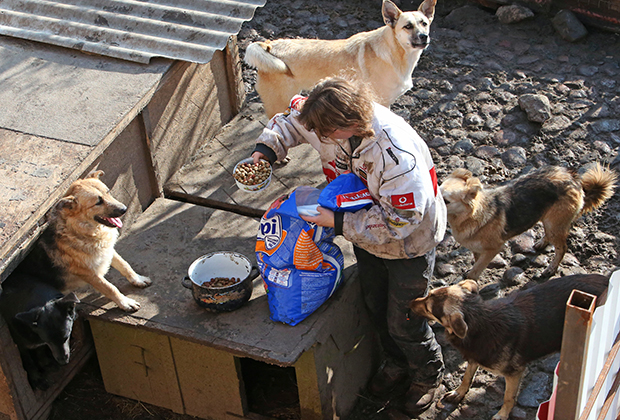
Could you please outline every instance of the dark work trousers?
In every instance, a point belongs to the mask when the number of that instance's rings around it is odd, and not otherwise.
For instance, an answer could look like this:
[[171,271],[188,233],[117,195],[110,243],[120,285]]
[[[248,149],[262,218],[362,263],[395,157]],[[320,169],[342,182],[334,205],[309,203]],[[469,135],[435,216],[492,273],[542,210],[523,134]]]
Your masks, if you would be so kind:
[[409,374],[412,382],[422,385],[437,385],[442,378],[444,367],[441,349],[426,319],[409,314],[409,301],[425,295],[434,267],[429,267],[425,256],[409,259],[390,260],[377,257],[354,245],[354,251],[357,259],[358,271],[363,296],[370,316],[378,332],[385,357],[398,365],[409,368]]

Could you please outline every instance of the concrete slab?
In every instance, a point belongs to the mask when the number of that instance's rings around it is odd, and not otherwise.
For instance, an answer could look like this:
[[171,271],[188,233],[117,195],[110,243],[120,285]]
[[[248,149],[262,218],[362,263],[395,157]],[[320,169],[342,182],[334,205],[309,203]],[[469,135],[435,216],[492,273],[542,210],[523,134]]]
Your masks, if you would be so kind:
[[345,289],[360,286],[355,282],[350,282],[354,269],[350,244],[340,238],[338,243],[345,252],[346,267],[345,274],[346,282],[335,295],[315,313],[295,327],[270,321],[267,299],[260,276],[255,282],[252,297],[247,304],[233,312],[216,314],[206,311],[195,302],[190,291],[180,284],[191,263],[200,256],[215,251],[234,251],[244,254],[255,264],[254,249],[259,220],[232,213],[161,198],[155,201],[122,236],[117,247],[120,254],[140,273],[151,277],[153,285],[145,289],[134,289],[113,269],[107,277],[124,293],[140,302],[143,307],[133,314],[124,313],[105,298],[88,290],[81,294],[83,311],[87,317],[141,328],[195,342],[282,366],[291,366],[302,353],[315,343],[326,339],[320,334],[327,334],[325,326],[342,318],[331,313],[357,313],[364,308]]
[[139,104],[146,105],[163,75],[173,64],[172,60],[154,59],[147,65],[94,55],[90,55],[67,49],[39,43],[0,36],[0,103],[7,104],[0,113],[0,127],[38,136],[93,146],[106,136]]

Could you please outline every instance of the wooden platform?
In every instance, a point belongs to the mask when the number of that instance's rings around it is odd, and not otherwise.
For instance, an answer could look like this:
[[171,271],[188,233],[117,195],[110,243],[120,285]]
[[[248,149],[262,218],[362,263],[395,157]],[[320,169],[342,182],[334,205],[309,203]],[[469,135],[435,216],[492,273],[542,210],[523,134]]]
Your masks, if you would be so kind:
[[329,419],[345,414],[354,406],[359,390],[365,386],[376,359],[376,343],[366,315],[355,273],[355,260],[350,243],[341,237],[335,239],[345,255],[345,281],[341,289],[313,314],[295,327],[271,321],[262,279],[255,279],[252,298],[245,306],[231,313],[213,314],[199,307],[188,290],[180,286],[189,266],[196,258],[213,251],[237,251],[256,261],[254,250],[260,217],[273,200],[301,185],[322,186],[325,180],[316,151],[309,146],[292,148],[289,161],[275,164],[271,183],[264,191],[253,193],[239,190],[232,176],[234,164],[250,155],[266,120],[260,104],[250,104],[218,133],[212,142],[200,148],[163,188],[168,199],[157,199],[123,235],[118,246],[119,251],[139,272],[152,278],[153,285],[143,290],[133,288],[115,272],[109,276],[127,295],[141,302],[142,308],[133,314],[123,313],[105,298],[92,294],[84,298],[86,315],[91,325],[106,388],[109,392],[167,407],[178,412],[211,419],[250,418],[241,360],[248,358],[263,363],[295,368],[302,420]]
[[[259,220],[232,213],[159,198],[125,233],[117,249],[139,272],[152,278],[153,285],[145,289],[133,288],[115,272],[110,278],[125,294],[141,302],[142,308],[133,314],[126,314],[104,298],[92,293],[82,299],[84,312],[91,325],[105,385],[108,392],[147,402],[203,418],[227,419],[227,412],[242,417],[248,416],[239,358],[249,358],[270,364],[295,367],[297,374],[297,383],[303,419],[332,419],[334,410],[341,415],[352,408],[360,389],[364,387],[373,366],[374,345],[351,258],[345,271],[345,280],[339,291],[315,313],[295,327],[271,321],[266,297],[260,276],[255,282],[250,302],[233,312],[216,314],[206,311],[195,302],[189,290],[182,287],[181,282],[193,260],[210,252],[228,250],[239,252],[247,256],[255,263],[254,249]],[[351,246],[342,239],[339,244],[344,247]]]

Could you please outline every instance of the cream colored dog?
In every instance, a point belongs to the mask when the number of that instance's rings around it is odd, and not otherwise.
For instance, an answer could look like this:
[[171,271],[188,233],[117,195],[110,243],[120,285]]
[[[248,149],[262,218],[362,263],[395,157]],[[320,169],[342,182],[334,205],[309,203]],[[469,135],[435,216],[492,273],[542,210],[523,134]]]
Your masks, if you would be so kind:
[[419,7],[417,11],[403,12],[390,0],[383,0],[382,10],[385,26],[372,31],[362,32],[342,40],[296,39],[284,39],[249,44],[245,54],[245,62],[258,70],[256,88],[264,105],[266,114],[270,118],[276,113],[285,111],[292,97],[301,91],[313,87],[320,79],[353,70],[358,77],[370,84],[377,96],[378,101],[387,107],[412,86],[412,72],[418,61],[422,52],[430,42],[429,31],[434,15],[436,0],[425,0]]

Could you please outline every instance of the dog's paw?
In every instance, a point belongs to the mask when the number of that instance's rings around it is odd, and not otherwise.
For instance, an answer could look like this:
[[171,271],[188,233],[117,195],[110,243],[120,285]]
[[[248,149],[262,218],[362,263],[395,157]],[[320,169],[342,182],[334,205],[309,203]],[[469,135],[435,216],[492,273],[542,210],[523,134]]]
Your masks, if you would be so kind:
[[119,307],[123,310],[127,312],[134,312],[140,309],[141,306],[139,302],[135,301],[135,300],[125,296],[124,295],[121,301],[117,303]]
[[454,404],[458,404],[463,399],[465,395],[458,392],[458,390],[454,390],[445,394],[442,400],[448,403]]
[[496,413],[492,418],[492,420],[508,420],[509,416],[502,415],[500,410],[500,412]]
[[152,284],[152,280],[148,277],[140,275],[138,275],[137,278],[130,279],[130,283],[134,286],[136,287],[143,288],[150,286]]

